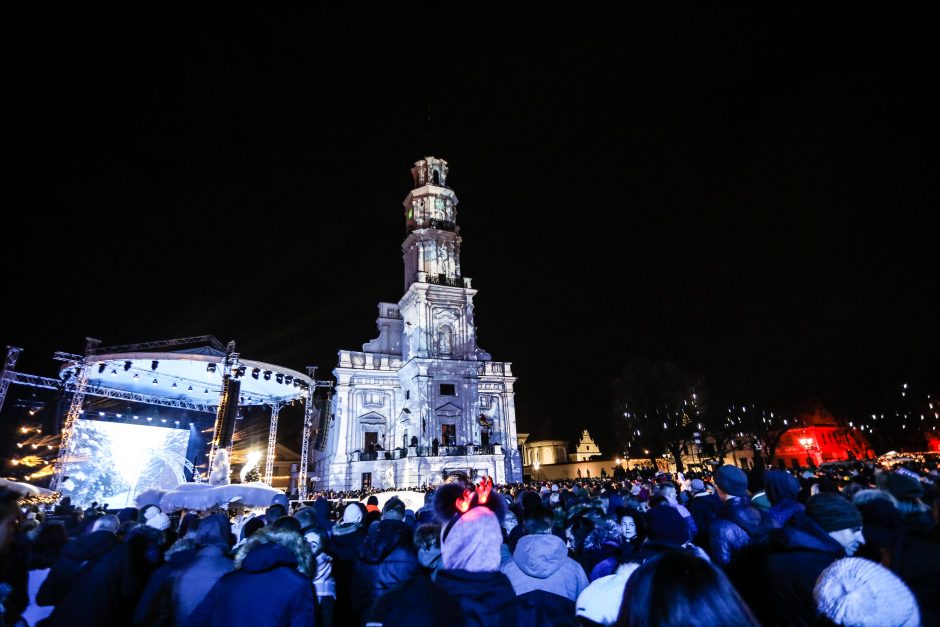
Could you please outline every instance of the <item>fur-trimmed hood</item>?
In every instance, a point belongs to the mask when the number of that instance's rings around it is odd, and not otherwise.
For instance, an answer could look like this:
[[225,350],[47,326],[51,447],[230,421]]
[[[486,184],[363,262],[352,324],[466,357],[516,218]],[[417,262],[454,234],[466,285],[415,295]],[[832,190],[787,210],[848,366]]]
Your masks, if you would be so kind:
[[[239,549],[235,557],[235,563],[236,569],[243,569],[253,572],[265,570],[282,565],[296,565],[298,571],[311,578],[316,573],[315,559],[308,545],[300,535],[293,531],[271,527],[265,527],[253,534]],[[281,548],[273,547],[261,548],[267,545],[277,545]]]

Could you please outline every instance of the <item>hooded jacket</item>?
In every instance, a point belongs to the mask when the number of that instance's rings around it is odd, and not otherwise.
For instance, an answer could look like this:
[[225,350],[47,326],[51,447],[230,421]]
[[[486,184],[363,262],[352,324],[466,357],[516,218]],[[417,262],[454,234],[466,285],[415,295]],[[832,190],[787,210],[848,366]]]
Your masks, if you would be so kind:
[[301,626],[309,627],[315,620],[315,609],[313,591],[309,578],[297,571],[298,557],[296,551],[276,542],[269,542],[252,546],[242,560],[239,569],[223,576],[191,615],[187,625],[225,627],[232,625],[252,625],[252,627]]
[[505,564],[502,571],[508,578],[517,596],[536,590],[540,590],[558,595],[574,601],[589,583],[583,569],[578,562],[568,557],[566,545],[562,540],[552,534],[535,534],[521,537],[511,561]]
[[768,513],[776,526],[783,527],[795,517],[802,515],[805,511],[804,506],[797,502],[799,490],[799,483],[794,476],[785,471],[777,470],[770,470],[765,473],[764,482],[766,494],[771,506]]
[[374,532],[367,537],[360,551],[353,578],[353,597],[358,614],[364,615],[378,597],[391,588],[406,581],[418,572],[417,552],[413,543],[411,528],[403,522],[398,520],[387,519],[379,521]]

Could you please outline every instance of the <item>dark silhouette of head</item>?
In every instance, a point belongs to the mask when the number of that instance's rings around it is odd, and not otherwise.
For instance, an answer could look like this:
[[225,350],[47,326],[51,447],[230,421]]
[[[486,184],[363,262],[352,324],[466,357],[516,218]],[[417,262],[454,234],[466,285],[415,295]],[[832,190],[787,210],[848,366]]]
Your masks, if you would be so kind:
[[633,573],[627,582],[616,626],[623,627],[701,627],[715,625],[734,627],[758,627],[758,623],[724,574],[708,562],[685,551],[668,551],[644,564]]

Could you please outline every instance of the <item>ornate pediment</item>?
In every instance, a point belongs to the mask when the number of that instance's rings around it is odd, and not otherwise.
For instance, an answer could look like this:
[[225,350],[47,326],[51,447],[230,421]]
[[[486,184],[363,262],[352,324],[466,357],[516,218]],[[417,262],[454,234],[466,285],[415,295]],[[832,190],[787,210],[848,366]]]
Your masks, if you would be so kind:
[[358,419],[359,422],[365,424],[386,424],[387,420],[385,416],[375,412],[369,412],[360,416]]
[[462,411],[460,407],[452,403],[449,402],[435,409],[435,414],[439,416],[458,416],[462,414]]

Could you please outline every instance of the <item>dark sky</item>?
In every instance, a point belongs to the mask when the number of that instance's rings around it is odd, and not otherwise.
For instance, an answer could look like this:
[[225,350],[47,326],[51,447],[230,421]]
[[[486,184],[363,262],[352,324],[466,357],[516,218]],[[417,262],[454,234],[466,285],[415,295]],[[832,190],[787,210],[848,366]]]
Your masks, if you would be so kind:
[[6,22],[4,272],[1,343],[24,346],[23,371],[52,374],[52,350],[81,351],[86,334],[113,344],[205,334],[236,340],[244,356],[300,369],[311,363],[327,376],[340,348],[357,349],[375,335],[376,304],[402,296],[402,209],[414,161],[431,151],[449,161],[460,213],[464,273],[474,279],[480,344],[496,359],[514,362],[519,431],[569,438],[586,426],[605,434],[611,379],[636,355],[666,358],[703,375],[717,395],[789,409],[820,401],[836,410],[866,406],[904,380],[937,390],[938,357],[936,148],[937,60],[931,22],[905,6],[810,6],[776,14],[741,7],[701,5],[652,14],[625,9],[484,8],[475,3],[442,3],[354,11],[319,6],[303,14],[231,13],[222,8],[140,13],[39,12],[11,17]]

